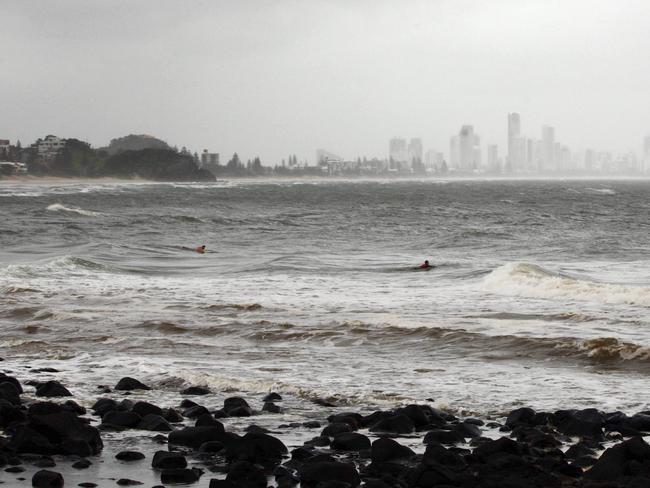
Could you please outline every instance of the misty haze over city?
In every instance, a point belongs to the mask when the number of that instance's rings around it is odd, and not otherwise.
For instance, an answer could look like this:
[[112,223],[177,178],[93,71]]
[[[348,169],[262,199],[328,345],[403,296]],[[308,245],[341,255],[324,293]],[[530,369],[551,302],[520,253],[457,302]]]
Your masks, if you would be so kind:
[[[199,152],[206,148],[221,155],[222,163],[235,151],[244,159],[260,156],[264,165],[274,166],[291,154],[311,165],[316,163],[316,151],[321,148],[344,159],[389,158],[389,141],[396,137],[421,139],[423,163],[443,160],[454,168],[454,136],[462,138],[463,126],[472,126],[481,156],[471,162],[484,167],[497,160],[506,168],[509,152],[519,151],[515,167],[536,165],[552,151],[554,164],[566,160],[571,168],[609,158],[643,166],[645,137],[650,133],[650,65],[644,60],[650,49],[650,3],[643,1],[402,1],[253,1],[231,2],[130,1],[88,2],[84,0],[46,1],[3,1],[0,37],[0,137],[29,143],[48,134],[78,138],[99,147],[126,133],[146,133]],[[519,142],[507,134],[509,113],[520,114]],[[552,128],[554,149],[550,149],[544,126]]]

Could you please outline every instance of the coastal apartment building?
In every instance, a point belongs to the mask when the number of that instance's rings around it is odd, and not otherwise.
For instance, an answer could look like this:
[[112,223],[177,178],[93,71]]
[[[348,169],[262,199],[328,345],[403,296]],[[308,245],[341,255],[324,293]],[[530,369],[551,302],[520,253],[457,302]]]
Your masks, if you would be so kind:
[[47,135],[44,139],[39,139],[34,143],[33,147],[36,147],[39,159],[44,162],[49,162],[53,160],[56,155],[65,145],[65,139],[63,139],[53,135]]

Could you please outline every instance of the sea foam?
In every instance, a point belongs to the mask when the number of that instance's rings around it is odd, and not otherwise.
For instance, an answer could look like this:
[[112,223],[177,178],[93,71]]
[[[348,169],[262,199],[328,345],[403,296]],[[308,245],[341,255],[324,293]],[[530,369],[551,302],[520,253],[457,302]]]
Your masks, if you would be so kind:
[[538,265],[522,262],[514,262],[498,267],[485,277],[482,285],[484,290],[495,293],[516,296],[535,298],[562,299],[585,301],[595,301],[614,304],[627,304],[650,307],[650,287],[634,286],[598,282],[571,276],[546,269]]

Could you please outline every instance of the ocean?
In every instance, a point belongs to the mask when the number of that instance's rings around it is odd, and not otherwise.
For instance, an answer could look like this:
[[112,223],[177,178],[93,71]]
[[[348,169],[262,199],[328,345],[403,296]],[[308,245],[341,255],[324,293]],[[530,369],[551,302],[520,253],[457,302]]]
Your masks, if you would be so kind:
[[[540,409],[592,407],[632,413],[647,406],[646,390],[650,367],[650,182],[644,181],[302,180],[237,180],[196,184],[105,182],[0,183],[0,354],[11,367],[54,367],[64,372],[65,386],[81,395],[88,385],[112,385],[123,376],[132,376],[174,395],[183,385],[198,384],[231,394],[256,395],[271,391],[280,392],[296,417],[308,417],[315,398],[351,408],[381,408],[426,401],[451,411],[499,415],[522,405]],[[436,267],[426,271],[413,269],[426,258]],[[208,253],[198,254],[181,248],[206,245]]]

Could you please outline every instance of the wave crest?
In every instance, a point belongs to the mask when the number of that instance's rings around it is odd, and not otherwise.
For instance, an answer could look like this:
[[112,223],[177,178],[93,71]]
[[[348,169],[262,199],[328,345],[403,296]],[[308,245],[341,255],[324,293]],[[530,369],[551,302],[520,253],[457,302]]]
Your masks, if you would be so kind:
[[93,217],[102,215],[102,213],[83,209],[75,207],[67,207],[62,204],[57,203],[49,205],[46,209],[47,211],[56,212],[62,212],[70,214],[74,214]]
[[506,264],[492,271],[483,281],[483,289],[490,292],[514,296],[551,299],[559,298],[563,299],[587,301],[595,301],[613,304],[626,304],[650,307],[650,287],[632,286],[617,284],[603,283],[575,277],[559,272],[554,272],[534,264],[518,262]]

